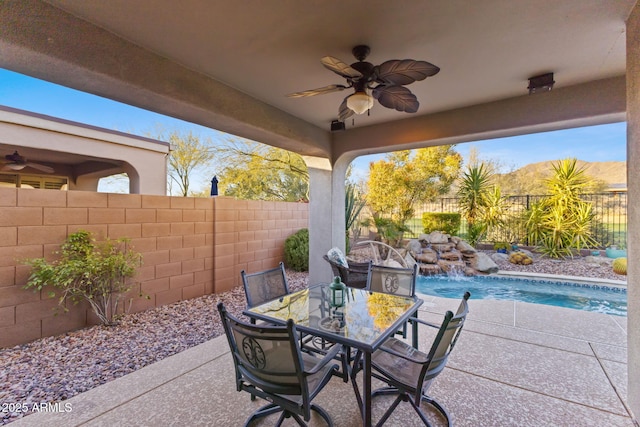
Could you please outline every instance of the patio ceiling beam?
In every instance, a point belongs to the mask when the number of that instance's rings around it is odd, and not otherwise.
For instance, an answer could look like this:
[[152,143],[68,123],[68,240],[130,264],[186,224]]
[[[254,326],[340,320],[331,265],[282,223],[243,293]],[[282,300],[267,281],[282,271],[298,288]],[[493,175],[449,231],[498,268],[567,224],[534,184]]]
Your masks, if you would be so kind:
[[41,1],[35,0],[4,1],[0,10],[0,67],[149,110],[306,155],[328,157],[332,134],[210,77],[191,70],[158,54],[144,49],[105,30]]
[[334,162],[342,156],[353,158],[361,155],[438,145],[477,141],[486,139],[520,135],[591,125],[619,122],[626,120],[626,96],[625,75],[559,88],[552,91],[533,95],[526,95],[432,114],[413,117],[393,122],[351,129],[334,134],[333,150]]

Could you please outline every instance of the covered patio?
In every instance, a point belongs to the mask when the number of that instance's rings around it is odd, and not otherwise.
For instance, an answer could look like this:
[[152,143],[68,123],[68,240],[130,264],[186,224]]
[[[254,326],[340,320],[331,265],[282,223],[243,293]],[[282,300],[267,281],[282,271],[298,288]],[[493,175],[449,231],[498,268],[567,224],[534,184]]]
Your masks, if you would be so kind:
[[[626,406],[626,318],[542,305],[504,301],[472,300],[468,320],[444,374],[438,376],[431,394],[446,406],[456,426],[557,426],[562,425],[630,427],[635,425]],[[212,340],[70,399],[67,412],[56,413],[46,412],[36,413],[13,422],[11,426],[39,426],[188,425],[239,425],[264,402],[250,400],[248,394],[235,392],[233,365],[226,338],[221,336]],[[336,426],[355,427],[362,424],[351,385],[335,376],[314,401],[329,412]],[[424,296],[425,302],[418,317],[438,322],[445,311],[457,305],[455,300]],[[396,410],[387,425],[418,426],[422,423],[407,402],[405,410]],[[377,420],[391,402],[391,396],[374,399],[373,420]],[[311,425],[324,426],[324,422],[313,415]],[[442,420],[433,416],[434,426],[443,426]]]
[[[628,135],[628,254],[633,259],[640,241],[640,211],[636,202],[640,193],[640,17],[640,6],[636,0],[536,0],[523,2],[446,0],[429,2],[344,1],[339,3],[280,1],[220,1],[208,2],[64,0],[5,0],[0,7],[0,66],[8,69],[296,152],[305,157],[310,173],[310,283],[328,279],[331,273],[321,256],[332,246],[345,247],[344,180],[348,164],[359,155],[470,141],[627,120]],[[511,306],[500,323],[491,318],[501,311],[483,309],[481,303],[474,310],[465,341],[471,345],[474,334],[485,334],[476,344],[455,352],[446,403],[455,414],[455,406],[478,401],[477,409],[467,412],[458,425],[481,425],[497,416],[494,411],[515,405],[507,424],[517,424],[520,415],[557,417],[577,411],[596,411],[581,418],[596,425],[630,425],[632,420],[614,393],[603,401],[576,401],[569,393],[573,385],[580,390],[585,373],[559,381],[558,372],[566,372],[561,364],[557,370],[544,364],[573,357],[590,362],[595,370],[624,363],[624,354],[597,358],[599,342],[607,349],[620,345],[567,331],[559,334],[556,326],[579,327],[590,322],[570,321],[565,311],[546,335],[536,331],[553,316],[514,317]],[[429,61],[441,68],[440,74],[409,86],[421,104],[417,114],[401,113],[375,104],[370,113],[347,119],[345,131],[330,132],[345,93],[298,99],[284,97],[288,93],[345,82],[320,65],[319,59],[327,54],[352,62],[351,49],[360,43],[371,46],[370,62],[409,58]],[[627,402],[631,412],[640,413],[640,264],[629,263],[629,313],[627,326],[616,321],[618,332],[627,330],[628,358]],[[136,409],[153,414],[167,409],[173,418],[206,413],[198,410],[209,397],[204,388],[185,406],[138,397]],[[552,91],[528,95],[528,78],[553,71],[556,83]],[[110,410],[105,397],[86,403],[105,416],[132,417],[123,400]],[[206,358],[176,376],[156,383],[149,398],[161,383],[180,385],[193,369],[219,366]],[[520,357],[532,360],[527,371],[493,376],[492,363],[506,357],[503,369],[522,365]],[[625,375],[618,371],[595,382],[598,388],[612,380],[623,395]],[[554,424],[561,421],[534,418],[534,425]],[[198,384],[210,388],[212,379],[202,377]],[[520,342],[520,334],[531,336],[531,343]],[[466,377],[473,386],[453,382]],[[574,373],[578,360],[565,369]],[[73,412],[81,417],[90,409]]]

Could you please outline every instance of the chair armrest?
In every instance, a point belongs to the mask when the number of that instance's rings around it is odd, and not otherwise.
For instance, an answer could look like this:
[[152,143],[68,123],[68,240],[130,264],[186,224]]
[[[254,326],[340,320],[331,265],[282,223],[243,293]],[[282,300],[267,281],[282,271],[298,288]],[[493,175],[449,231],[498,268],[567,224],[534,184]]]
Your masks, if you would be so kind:
[[[383,344],[378,350],[415,363],[422,364],[428,362],[428,356],[408,344],[394,338],[392,338],[386,342],[393,340],[393,342],[401,343],[403,349],[407,351],[403,352],[400,352],[388,347]],[[418,357],[411,357],[416,356]]]
[[410,317],[408,320],[412,322],[418,323],[421,324],[437,329],[438,329],[442,326],[440,324],[436,324],[420,319],[416,317]]
[[309,370],[304,370],[305,375],[312,375],[316,373],[321,370],[324,366],[335,358],[342,348],[344,346],[337,344],[335,344],[326,355],[315,364],[313,368]]

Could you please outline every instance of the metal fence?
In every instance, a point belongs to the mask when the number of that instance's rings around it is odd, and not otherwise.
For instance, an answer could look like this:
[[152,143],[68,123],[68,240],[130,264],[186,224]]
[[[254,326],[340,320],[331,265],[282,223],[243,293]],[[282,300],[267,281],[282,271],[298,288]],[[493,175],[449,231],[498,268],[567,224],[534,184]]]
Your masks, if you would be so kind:
[[[581,197],[592,204],[595,215],[591,231],[594,238],[599,244],[598,248],[603,248],[613,245],[620,247],[626,247],[627,224],[627,193],[603,193],[601,194],[586,194]],[[548,196],[540,195],[508,196],[509,210],[509,215],[506,221],[507,226],[500,230],[489,230],[484,243],[490,243],[498,241],[515,242],[525,245],[534,245],[538,242],[528,242],[522,215],[531,205]],[[441,198],[433,202],[426,203],[416,208],[416,214],[413,220],[406,224],[411,230],[412,237],[416,237],[424,232],[422,224],[422,214],[427,212],[436,213],[448,212],[459,213],[458,198]],[[458,235],[465,237],[467,233],[467,225],[463,218]]]

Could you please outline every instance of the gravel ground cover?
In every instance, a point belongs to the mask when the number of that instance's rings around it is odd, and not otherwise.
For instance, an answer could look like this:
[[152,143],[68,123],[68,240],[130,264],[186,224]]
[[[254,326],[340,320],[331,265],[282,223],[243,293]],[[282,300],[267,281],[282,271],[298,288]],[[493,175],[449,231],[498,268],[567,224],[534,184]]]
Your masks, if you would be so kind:
[[516,265],[509,262],[508,260],[499,258],[494,255],[492,257],[501,270],[510,271],[516,271],[532,273],[541,273],[557,275],[583,277],[626,281],[626,276],[614,273],[611,266],[613,260],[605,257],[577,257],[573,259],[559,260],[544,258],[534,253],[533,258],[534,262],[529,265]]
[[[223,333],[216,307],[221,300],[232,314],[239,315],[245,306],[245,298],[242,286],[228,292],[180,302],[139,313],[124,316],[119,325],[111,327],[95,326],[57,336],[40,339],[30,343],[0,350],[0,418],[3,425],[25,415],[16,405],[31,407],[35,404],[59,402],[211,339]],[[534,256],[534,264],[527,266],[516,266],[504,260],[496,260],[502,270],[533,272],[619,280],[625,280],[627,276],[621,276],[613,273],[610,266],[586,262],[584,258],[559,261],[544,259]],[[290,289],[295,291],[307,287],[307,274],[286,270]]]

